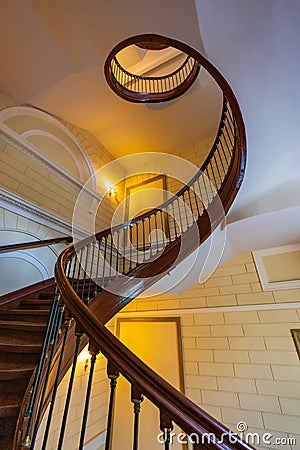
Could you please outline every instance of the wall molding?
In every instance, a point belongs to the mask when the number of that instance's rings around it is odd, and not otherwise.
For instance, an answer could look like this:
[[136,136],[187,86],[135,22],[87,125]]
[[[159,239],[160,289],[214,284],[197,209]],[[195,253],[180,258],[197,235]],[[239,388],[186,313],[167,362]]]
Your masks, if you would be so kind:
[[279,255],[277,254],[287,253],[300,250],[300,244],[291,244],[291,245],[269,248],[270,249],[257,250],[253,252],[253,255],[258,274],[264,291],[274,290],[278,290],[293,289],[300,288],[300,280],[284,281],[273,282],[269,282],[265,268],[263,260],[263,256]]
[[81,191],[84,187],[86,193],[100,202],[103,198],[94,190],[84,185],[84,183],[78,179],[66,170],[57,164],[52,160],[45,155],[40,152],[39,149],[25,139],[9,127],[4,124],[0,122],[0,136],[7,144],[11,145],[19,151],[32,159],[53,174],[71,186]]
[[[63,140],[52,134],[43,130],[33,129],[29,130],[27,130],[20,134],[20,136],[25,138],[26,140],[31,137],[38,136],[44,136],[47,138],[51,139],[63,147],[72,158],[78,172],[81,181],[82,180],[84,179],[84,175],[83,170],[79,162],[74,157],[73,153]],[[88,175],[91,176],[91,174]]]
[[290,302],[288,303],[265,304],[257,305],[251,305],[220,307],[193,308],[177,309],[151,310],[147,311],[143,310],[135,311],[121,312],[115,317],[122,318],[146,317],[173,316],[179,316],[188,314],[211,313],[218,313],[239,312],[250,311],[271,310],[294,309],[300,309],[300,302]]
[[7,107],[0,111],[0,123],[4,122],[10,118],[15,117],[19,115],[27,115],[41,119],[55,126],[66,134],[73,142],[79,150],[87,165],[90,175],[94,174],[94,169],[92,164],[87,155],[84,149],[74,134],[57,118],[48,113],[45,112],[32,106],[19,106]]
[[[0,207],[7,210],[11,211],[28,219],[38,223],[54,230],[65,234],[72,237],[73,226],[72,228],[72,223],[61,218],[44,209],[37,206],[5,190],[0,188]],[[75,231],[80,235],[78,236],[86,237],[86,233],[82,230],[78,229]]]

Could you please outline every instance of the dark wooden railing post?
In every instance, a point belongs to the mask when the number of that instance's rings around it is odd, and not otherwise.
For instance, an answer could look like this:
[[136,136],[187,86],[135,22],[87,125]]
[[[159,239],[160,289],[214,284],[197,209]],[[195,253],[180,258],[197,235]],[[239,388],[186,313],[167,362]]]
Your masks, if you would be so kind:
[[134,422],[133,443],[133,450],[138,450],[139,436],[139,417],[140,413],[141,403],[143,400],[143,396],[141,390],[136,384],[132,384],[131,387],[131,401],[133,402],[134,408]]
[[171,439],[171,431],[173,430],[173,426],[171,418],[168,412],[164,409],[160,409],[160,429],[163,433],[163,437],[165,450],[169,450],[170,449]]
[[115,391],[117,383],[117,379],[119,376],[119,372],[113,364],[109,361],[108,360],[107,367],[107,375],[110,380],[110,394],[108,411],[107,420],[107,428],[106,435],[105,450],[110,450],[111,448],[112,441],[113,425],[114,405],[115,397]]

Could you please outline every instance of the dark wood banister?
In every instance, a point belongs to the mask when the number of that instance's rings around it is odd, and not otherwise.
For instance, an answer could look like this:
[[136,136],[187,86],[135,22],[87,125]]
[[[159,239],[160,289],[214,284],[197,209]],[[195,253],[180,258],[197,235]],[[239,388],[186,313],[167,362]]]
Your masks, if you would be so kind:
[[[120,371],[130,382],[138,386],[145,395],[161,410],[167,411],[175,422],[187,433],[196,433],[200,436],[204,433],[211,432],[215,434],[217,440],[221,440],[223,435],[223,442],[215,442],[214,448],[226,449],[230,448],[241,449],[252,448],[239,439],[233,444],[228,441],[229,430],[180,393],[148,367],[131,352],[111,333],[105,328],[104,323],[118,311],[125,304],[126,288],[124,290],[124,297],[119,299],[119,304],[112,309],[112,304],[116,302],[116,296],[108,306],[112,310],[101,314],[101,321],[95,315],[81,300],[73,290],[65,274],[65,268],[70,257],[76,251],[73,245],[60,256],[56,268],[56,278],[58,287],[63,299],[74,318],[80,324],[92,341],[98,345],[102,352]],[[190,55],[206,68],[222,89],[224,96],[229,102],[235,121],[235,147],[231,163],[221,187],[218,192],[226,214],[229,209],[238,191],[244,175],[246,158],[246,140],[244,124],[239,106],[231,88],[216,68],[199,53],[185,44],[162,36],[156,37],[162,44],[171,45]],[[150,216],[164,205],[113,229],[106,230],[96,235],[97,239],[106,236],[114,231],[128,226]],[[211,225],[205,214],[200,217],[198,226],[201,230],[202,241],[207,238],[211,231]],[[222,130],[224,118],[224,108],[217,136],[210,153],[201,169],[202,172],[210,161],[213,155]],[[139,272],[145,272],[150,265],[155,267],[155,262],[142,265],[131,272],[131,276],[137,276]],[[115,53],[136,41],[136,37],[125,40],[114,49]],[[159,261],[179,244],[180,239],[168,245]],[[77,244],[75,248],[83,248],[96,237],[90,237]],[[108,293],[104,291],[95,298],[91,306],[93,310],[97,310],[96,301],[100,302],[100,297]],[[126,294],[132,298],[147,286],[138,287],[134,293],[132,289]],[[184,193],[197,177],[199,173],[176,195]],[[150,35],[142,35],[137,38],[146,42]]]
[[[191,55],[188,56],[180,67],[171,73],[164,76],[150,77],[146,77],[132,74],[122,67],[116,57],[120,50],[130,45],[134,44],[138,45],[140,36],[136,36],[133,42],[132,38],[123,42],[130,42],[122,47],[116,46],[109,54],[105,63],[104,71],[107,82],[113,91],[122,98],[128,101],[140,103],[143,102],[147,103],[164,102],[172,100],[177,98],[184,94],[192,85],[196,79],[199,73],[200,65],[196,59],[194,60],[192,68],[183,80],[177,86],[156,92],[156,91],[148,92],[144,90],[140,92],[131,90],[126,87],[127,82],[135,81],[140,82],[147,83],[147,81],[156,81],[169,80],[177,74],[180,73],[191,59]],[[114,76],[112,69],[112,61],[120,69],[123,74],[130,78],[124,85]],[[142,35],[142,38],[146,36],[147,42],[159,42],[161,36],[153,35]]]
[[[62,298],[71,314],[86,333],[89,338],[97,344],[101,351],[120,371],[132,384],[140,389],[160,410],[169,414],[172,420],[176,423],[187,433],[197,433],[200,438],[203,433],[214,433],[218,442],[197,446],[193,448],[246,449],[252,448],[237,437],[235,444],[229,441],[230,432],[227,428],[193,403],[170,385],[142,362],[111,333],[106,328],[104,324],[135,296],[153,283],[147,276],[155,274],[159,278],[161,270],[171,266],[180,246],[181,237],[170,243],[155,261],[146,263],[136,267],[130,272],[130,276],[124,285],[124,291],[122,297],[104,290],[93,299],[88,309],[73,289],[66,275],[65,270],[69,260],[75,253],[75,249],[83,248],[95,239],[107,236],[114,231],[127,227],[153,214],[166,204],[160,207],[115,228],[106,230],[71,246],[62,253],[56,265],[55,274],[58,288]],[[222,89],[224,97],[229,104],[234,117],[235,135],[235,144],[230,165],[218,193],[226,213],[229,209],[240,187],[245,172],[246,152],[246,140],[244,124],[239,106],[231,88],[216,68],[211,65],[200,53],[183,43],[161,36],[147,34],[128,39],[117,46],[113,51],[118,51],[133,43],[137,40],[144,41],[155,38],[163,44],[174,47],[190,55],[210,73]],[[198,220],[197,225],[201,232],[201,243],[207,238],[215,226],[219,223],[217,218],[215,225],[210,223],[207,211]],[[205,170],[214,154],[217,144],[222,132],[224,113],[224,108],[215,142],[201,170]],[[188,185],[183,188],[177,195],[188,191],[197,173]],[[194,249],[195,243],[190,242],[190,246],[182,257],[186,256]],[[141,282],[140,276],[146,276]],[[122,278],[116,282],[122,284]]]
[[60,243],[70,244],[73,240],[73,238],[69,236],[65,236],[67,237],[53,238],[46,240],[33,241],[29,242],[13,244],[3,245],[5,246],[0,246],[0,254],[14,251],[31,249],[36,248],[52,245]]

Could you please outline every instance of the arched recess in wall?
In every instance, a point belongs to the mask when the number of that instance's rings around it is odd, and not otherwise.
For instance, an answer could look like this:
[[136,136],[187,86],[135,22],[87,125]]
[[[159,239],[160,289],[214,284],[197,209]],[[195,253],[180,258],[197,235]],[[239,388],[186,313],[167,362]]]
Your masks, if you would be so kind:
[[0,295],[3,295],[9,292],[17,290],[24,287],[50,278],[50,274],[48,271],[46,266],[38,258],[27,252],[23,251],[17,251],[4,254],[0,254],[0,270],[1,274]]
[[93,173],[93,167],[85,151],[76,137],[66,126],[53,116],[32,107],[22,106],[15,106],[4,109],[0,113],[0,120],[1,126],[6,135],[17,141],[26,148],[26,152],[30,154],[34,157],[39,156],[47,163],[51,164],[71,175],[82,182],[86,182]]
[[[54,276],[54,266],[60,252],[65,248],[65,244],[56,244],[56,245],[25,250],[19,251],[14,251],[0,254],[0,295],[16,290],[37,282],[50,278]],[[0,246],[4,245],[22,243],[52,238],[62,236],[62,234],[52,229],[11,211],[0,208]]]

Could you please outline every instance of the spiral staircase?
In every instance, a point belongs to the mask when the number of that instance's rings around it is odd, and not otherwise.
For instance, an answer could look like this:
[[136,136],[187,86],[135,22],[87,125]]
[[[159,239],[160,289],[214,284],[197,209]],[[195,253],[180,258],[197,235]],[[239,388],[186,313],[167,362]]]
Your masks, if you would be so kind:
[[[107,373],[110,380],[110,395],[108,408],[105,450],[111,449],[113,424],[114,398],[118,375],[122,374],[131,386],[131,400],[134,404],[133,449],[138,449],[140,405],[144,396],[159,410],[160,426],[164,436],[164,449],[170,449],[170,434],[175,423],[185,434],[199,436],[201,442],[194,442],[191,448],[250,449],[249,445],[237,438],[231,443],[229,430],[179,392],[140,360],[106,328],[105,324],[134,299],[179,264],[206,240],[221,222],[228,211],[241,185],[245,171],[246,149],[245,128],[238,103],[230,87],[221,74],[196,50],[183,43],[161,36],[147,34],[128,39],[117,46],[108,57],[105,68],[105,74],[109,84],[121,98],[134,102],[165,101],[172,99],[189,89],[202,66],[211,74],[223,92],[223,108],[216,138],[204,163],[194,177],[175,195],[153,210],[127,222],[96,234],[67,248],[60,256],[55,268],[56,290],[50,306],[48,301],[49,285],[28,302],[28,295],[22,299],[15,295],[0,304],[0,320],[14,322],[14,329],[25,330],[27,317],[35,324],[26,334],[27,343],[32,341],[36,328],[39,334],[35,342],[36,355],[29,359],[23,358],[18,367],[12,357],[10,375],[5,367],[0,375],[8,378],[0,387],[0,434],[1,450],[34,449],[39,426],[47,405],[50,404],[41,449],[46,450],[58,386],[68,367],[72,367],[57,449],[62,449],[74,379],[77,357],[81,349],[88,343],[91,356],[90,369],[78,449],[83,450],[95,361],[99,352],[107,359]],[[154,48],[153,42],[162,47],[171,46],[188,56],[177,71],[164,75],[165,80],[143,77],[137,79],[119,64],[117,55],[120,50],[136,43]],[[22,345],[21,338],[12,333],[10,337]],[[24,373],[22,390],[18,380]],[[207,434],[213,435],[214,439],[204,439]],[[38,363],[36,356],[37,350],[41,355]],[[33,314],[38,316],[37,322],[32,320]],[[29,306],[34,308],[34,313],[29,312]],[[45,327],[45,314],[49,320]],[[14,403],[8,401],[9,397],[14,398]]]

